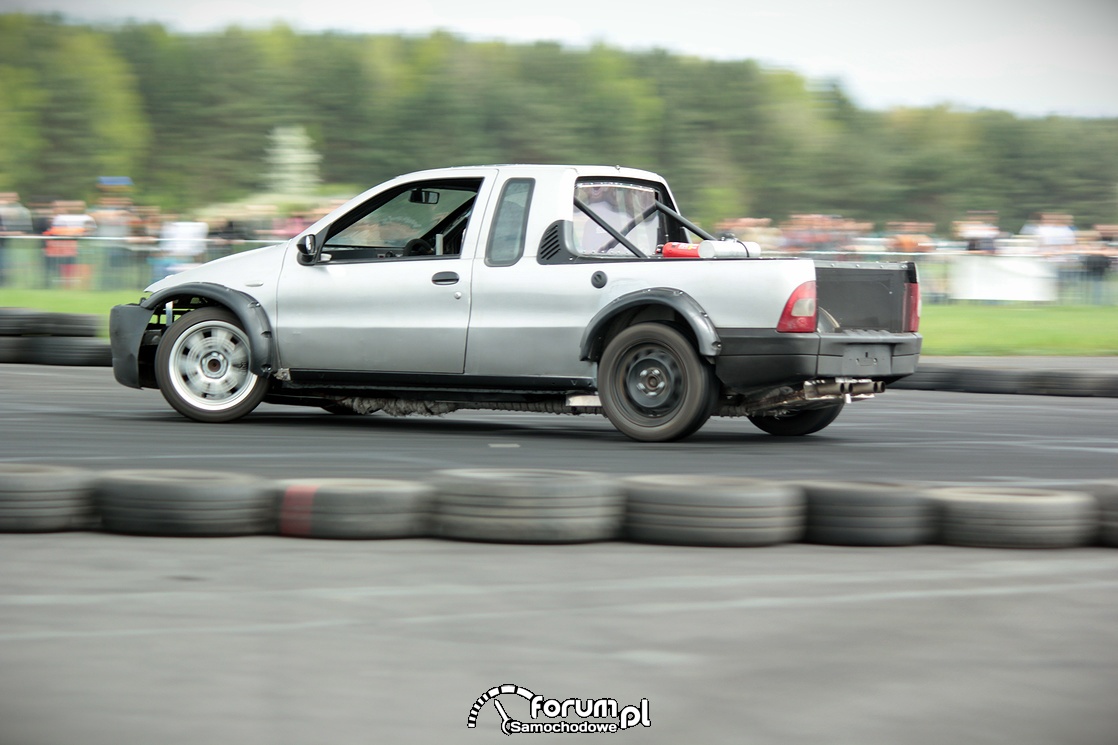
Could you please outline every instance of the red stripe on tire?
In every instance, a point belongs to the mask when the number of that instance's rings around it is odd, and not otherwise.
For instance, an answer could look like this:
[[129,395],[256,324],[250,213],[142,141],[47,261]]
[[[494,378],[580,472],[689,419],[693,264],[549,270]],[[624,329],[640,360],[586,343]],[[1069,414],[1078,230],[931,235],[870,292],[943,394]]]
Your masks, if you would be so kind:
[[284,492],[281,506],[279,532],[284,535],[307,536],[311,535],[311,528],[314,499],[319,487],[315,485],[304,485],[290,485]]

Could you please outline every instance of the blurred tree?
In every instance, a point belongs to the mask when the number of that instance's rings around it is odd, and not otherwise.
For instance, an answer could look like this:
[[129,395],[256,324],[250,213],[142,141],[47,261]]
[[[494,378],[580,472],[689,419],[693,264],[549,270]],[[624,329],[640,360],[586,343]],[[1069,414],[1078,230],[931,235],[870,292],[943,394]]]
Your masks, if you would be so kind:
[[37,18],[9,14],[0,18],[0,110],[0,125],[14,140],[3,142],[6,150],[15,142],[27,150],[2,158],[11,185],[33,198],[91,198],[99,175],[134,175],[148,144],[148,124],[130,67],[116,53],[105,35],[92,30],[72,27]]
[[668,177],[682,208],[706,224],[744,215],[782,220],[794,212],[824,212],[873,221],[916,220],[935,222],[942,231],[969,209],[998,210],[1004,227],[1015,231],[1035,211],[1075,213],[1079,225],[1118,221],[1118,119],[1022,118],[1000,111],[963,112],[944,106],[875,112],[859,108],[836,81],[811,82],[791,71],[766,69],[752,61],[708,61],[659,50],[630,54],[600,45],[579,51],[548,42],[525,45],[468,42],[444,32],[421,37],[299,33],[285,26],[184,35],[151,24],[99,29],[63,24],[58,18],[0,14],[0,186],[39,196],[88,196],[98,175],[132,175],[140,196],[175,211],[246,196],[268,178],[271,135],[303,126],[303,147],[318,153],[321,179],[356,190],[416,168],[471,163],[520,162],[592,162],[649,168]]
[[301,126],[284,126],[273,129],[267,154],[266,190],[272,194],[301,197],[311,196],[315,194],[320,183],[319,172],[319,164],[321,157],[313,150],[313,141],[307,136],[305,128]]

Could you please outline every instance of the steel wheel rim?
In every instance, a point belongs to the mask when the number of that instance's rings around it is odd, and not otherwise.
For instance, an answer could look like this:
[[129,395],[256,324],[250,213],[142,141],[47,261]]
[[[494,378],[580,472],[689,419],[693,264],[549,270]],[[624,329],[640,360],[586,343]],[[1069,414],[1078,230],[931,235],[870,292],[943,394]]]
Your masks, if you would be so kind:
[[619,380],[626,408],[641,418],[658,419],[668,416],[678,409],[682,401],[684,373],[679,359],[669,351],[658,345],[642,344],[631,348],[625,355],[626,363],[621,366]]
[[250,354],[248,340],[242,330],[228,322],[212,321],[192,328],[177,339],[170,350],[168,373],[173,387],[178,394],[197,408],[212,411],[222,411],[233,407],[251,395],[257,378],[249,369]]

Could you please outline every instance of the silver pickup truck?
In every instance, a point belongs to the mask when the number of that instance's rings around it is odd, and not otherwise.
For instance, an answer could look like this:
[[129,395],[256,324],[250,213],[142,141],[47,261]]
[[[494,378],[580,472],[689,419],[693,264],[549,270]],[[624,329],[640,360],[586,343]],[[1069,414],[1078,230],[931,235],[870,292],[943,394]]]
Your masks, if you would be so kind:
[[221,423],[247,415],[261,402],[317,406],[334,413],[442,414],[459,408],[603,414],[625,435],[640,441],[670,441],[691,435],[713,415],[747,417],[756,427],[776,435],[805,435],[831,424],[846,403],[871,397],[916,368],[920,347],[918,278],[913,263],[834,262],[760,257],[757,246],[713,237],[679,213],[666,181],[652,172],[603,166],[496,165],[429,170],[398,177],[357,196],[288,242],[219,259],[154,283],[140,303],[113,307],[110,324],[114,375],[124,386],[158,388],[172,407],[193,420]]

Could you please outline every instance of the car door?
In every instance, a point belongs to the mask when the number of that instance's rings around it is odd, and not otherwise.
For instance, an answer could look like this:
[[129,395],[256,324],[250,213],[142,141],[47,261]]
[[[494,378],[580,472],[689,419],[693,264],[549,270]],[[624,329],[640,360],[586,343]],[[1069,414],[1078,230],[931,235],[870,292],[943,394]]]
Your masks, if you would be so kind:
[[294,247],[288,252],[278,286],[276,335],[281,365],[293,371],[463,373],[472,297],[472,255],[477,242],[478,218],[488,198],[490,173],[471,171],[468,176],[427,180],[392,186],[340,217],[322,231],[322,258],[309,266],[301,262]]

